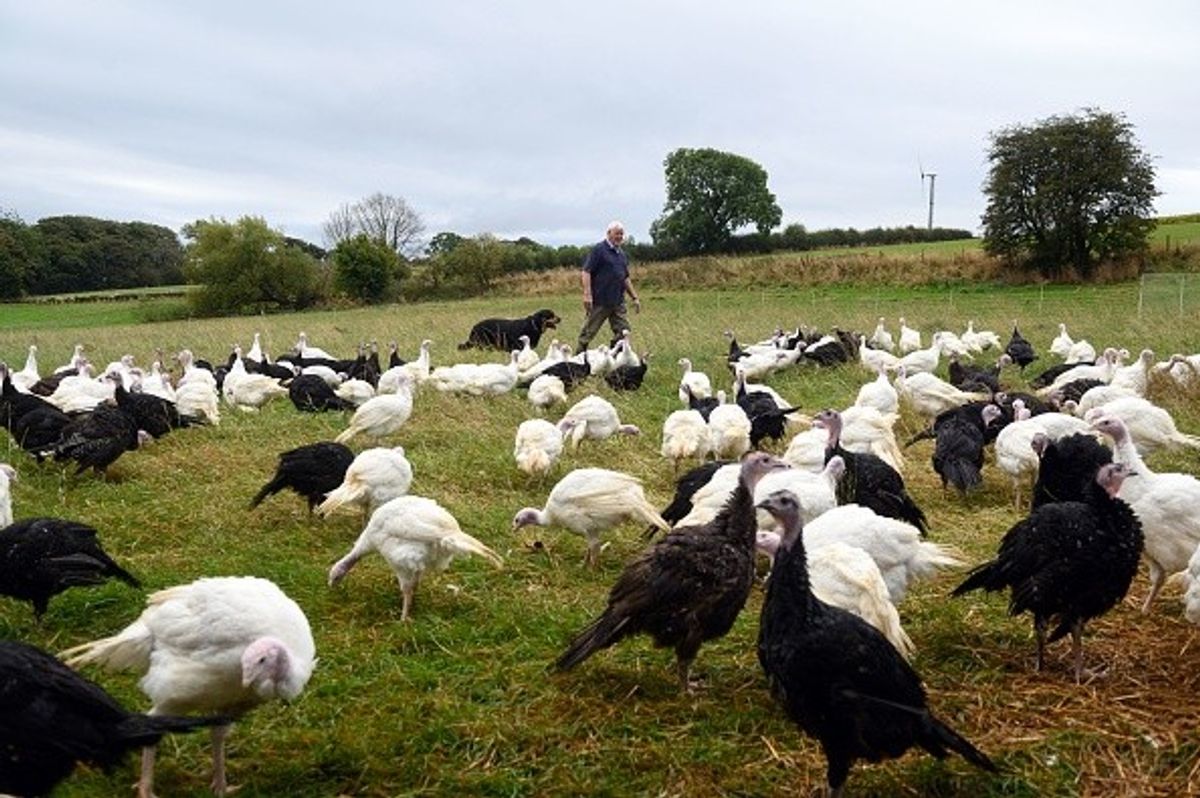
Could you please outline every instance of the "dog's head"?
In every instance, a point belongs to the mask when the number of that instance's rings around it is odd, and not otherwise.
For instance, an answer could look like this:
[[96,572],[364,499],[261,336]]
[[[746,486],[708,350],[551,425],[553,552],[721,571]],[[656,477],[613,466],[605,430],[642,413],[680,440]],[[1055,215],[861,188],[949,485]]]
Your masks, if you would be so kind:
[[544,332],[547,329],[555,328],[563,320],[551,310],[547,309],[542,309],[533,314],[534,321],[540,331]]

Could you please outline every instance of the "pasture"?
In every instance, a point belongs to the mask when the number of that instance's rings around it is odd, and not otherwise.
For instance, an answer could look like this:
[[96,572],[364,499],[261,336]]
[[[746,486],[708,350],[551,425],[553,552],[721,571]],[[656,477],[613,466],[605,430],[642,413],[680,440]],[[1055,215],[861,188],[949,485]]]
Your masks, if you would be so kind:
[[[560,529],[509,529],[518,508],[541,505],[555,480],[575,466],[614,467],[642,478],[652,503],[664,507],[673,492],[672,466],[658,455],[662,420],[677,406],[678,358],[687,356],[716,383],[728,384],[722,329],[733,329],[744,344],[783,326],[841,327],[870,333],[880,315],[894,332],[900,315],[927,337],[938,328],[961,332],[969,319],[1007,340],[1014,318],[1042,355],[1030,373],[1057,361],[1046,351],[1060,321],[1095,344],[1154,349],[1160,356],[1200,349],[1200,318],[1165,305],[1138,317],[1136,284],[1110,286],[934,288],[800,288],[697,293],[642,290],[643,313],[632,317],[636,349],[652,353],[646,383],[638,393],[620,394],[592,381],[574,392],[573,401],[595,391],[644,434],[583,443],[543,483],[523,476],[512,463],[513,434],[520,421],[535,415],[521,391],[491,400],[418,391],[412,417],[391,443],[403,445],[415,472],[411,493],[435,498],[506,561],[499,572],[480,559],[461,561],[418,587],[411,623],[400,623],[400,591],[381,557],[365,559],[337,588],[326,587],[326,573],[362,530],[358,514],[310,519],[302,500],[287,492],[248,512],[246,503],[273,473],[279,451],[336,436],[346,417],[298,413],[285,398],[252,415],[223,407],[220,426],[180,430],[116,462],[107,481],[36,463],[4,437],[0,459],[19,468],[13,498],[15,516],[58,515],[95,525],[107,550],[152,590],[205,576],[253,574],[274,580],[306,610],[321,659],[305,693],[293,705],[267,704],[236,725],[229,741],[230,777],[242,796],[547,795],[809,795],[824,778],[821,752],[771,703],[754,651],[762,593],[757,589],[730,635],[702,648],[695,667],[707,686],[693,697],[679,694],[671,654],[640,638],[619,644],[563,676],[545,670],[575,632],[598,613],[623,563],[644,546],[640,529],[626,525],[611,535],[595,572],[582,567],[583,540]],[[947,597],[962,575],[955,571],[917,585],[899,609],[935,712],[992,757],[1003,771],[996,777],[921,754],[853,770],[847,794],[947,796],[1185,795],[1200,792],[1200,631],[1182,620],[1178,587],[1168,588],[1148,616],[1136,609],[1148,586],[1143,569],[1124,604],[1090,626],[1083,645],[1089,665],[1107,664],[1108,676],[1075,686],[1066,641],[1050,647],[1046,672],[1034,674],[1032,623],[1007,617],[1003,595]],[[577,292],[551,297],[485,299],[335,312],[117,326],[79,305],[45,307],[0,322],[0,355],[17,369],[35,341],[43,374],[64,363],[78,341],[101,366],[129,351],[145,366],[158,346],[170,353],[186,346],[215,362],[259,331],[272,356],[291,347],[302,329],[314,345],[347,357],[362,340],[399,341],[401,356],[414,357],[421,338],[433,339],[432,364],[502,359],[501,353],[456,352],[474,320],[553,308],[565,319],[557,337],[573,344],[582,315]],[[905,481],[931,520],[931,539],[959,547],[969,565],[992,557],[999,537],[1016,521],[1008,479],[988,464],[982,489],[965,500],[944,492],[930,465],[930,441],[908,448]],[[54,652],[117,631],[140,614],[145,595],[122,584],[59,595],[39,625],[26,605],[0,598],[0,637],[22,639]],[[856,364],[830,370],[796,369],[767,380],[805,413],[848,405],[869,374]],[[168,739],[160,749],[156,786],[163,797],[207,793],[208,735]],[[136,757],[112,774],[80,771],[57,793],[66,796],[123,796],[136,776]],[[1198,397],[1156,384],[1150,396],[1172,412],[1182,431],[1200,433]],[[87,672],[130,707],[148,706],[132,675]],[[1200,453],[1171,451],[1149,458],[1157,469],[1200,473]],[[902,441],[918,430],[921,422],[906,412],[896,432]],[[1024,384],[1015,369],[1006,375],[1013,388]]]

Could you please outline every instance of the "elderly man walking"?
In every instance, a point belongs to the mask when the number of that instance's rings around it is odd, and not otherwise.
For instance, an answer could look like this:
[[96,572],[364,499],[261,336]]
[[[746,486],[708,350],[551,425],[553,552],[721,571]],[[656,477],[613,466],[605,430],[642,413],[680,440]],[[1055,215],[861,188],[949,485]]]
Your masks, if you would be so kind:
[[625,294],[629,294],[635,312],[640,312],[640,302],[629,275],[628,257],[621,248],[625,235],[624,227],[619,221],[613,221],[608,226],[605,239],[594,246],[583,264],[581,274],[583,293],[583,304],[586,317],[578,338],[578,351],[585,351],[593,338],[607,319],[613,333],[614,343],[630,327],[626,313]]

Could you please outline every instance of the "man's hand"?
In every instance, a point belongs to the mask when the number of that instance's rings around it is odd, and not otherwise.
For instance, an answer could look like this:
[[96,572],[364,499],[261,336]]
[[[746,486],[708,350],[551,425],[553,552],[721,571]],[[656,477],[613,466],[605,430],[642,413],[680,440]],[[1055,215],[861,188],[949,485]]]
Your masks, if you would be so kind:
[[583,298],[583,308],[586,314],[590,314],[592,308],[593,302],[592,298],[590,294],[585,294]]
[[640,314],[641,306],[640,299],[636,298],[633,301],[633,307],[636,314]]

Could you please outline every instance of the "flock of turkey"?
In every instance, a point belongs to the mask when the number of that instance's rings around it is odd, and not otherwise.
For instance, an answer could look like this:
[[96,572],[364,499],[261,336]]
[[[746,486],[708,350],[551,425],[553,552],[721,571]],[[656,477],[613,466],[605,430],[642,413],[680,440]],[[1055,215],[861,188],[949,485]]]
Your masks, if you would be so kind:
[[[1025,370],[1042,357],[1015,327],[1006,343],[989,331],[935,332],[928,343],[901,318],[898,345],[881,320],[871,335],[796,329],[744,347],[727,331],[729,375],[705,375],[687,358],[679,359],[678,408],[662,420],[660,452],[677,476],[676,496],[661,511],[648,501],[638,476],[603,468],[569,469],[549,491],[542,506],[517,509],[511,527],[559,526],[585,539],[585,565],[596,566],[609,531],[631,521],[658,538],[625,566],[601,612],[554,663],[562,671],[639,632],[674,650],[681,688],[691,690],[690,668],[704,642],[728,633],[755,584],[755,550],[772,561],[757,650],[772,693],[799,727],[819,740],[828,761],[828,790],[839,795],[854,760],[892,758],[917,745],[940,758],[955,751],[979,768],[994,770],[993,761],[929,712],[898,608],[912,582],[965,563],[955,548],[925,539],[938,533],[903,480],[916,441],[932,439],[931,464],[947,491],[974,492],[990,462],[1011,479],[1014,506],[1029,514],[1006,533],[993,560],[974,567],[954,592],[1009,590],[1011,614],[1032,614],[1040,669],[1045,645],[1070,634],[1076,682],[1091,674],[1081,653],[1084,625],[1123,600],[1144,556],[1152,579],[1142,609],[1147,612],[1169,575],[1184,574],[1186,617],[1200,625],[1200,485],[1191,473],[1154,473],[1142,458],[1160,447],[1200,447],[1145,395],[1157,378],[1190,390],[1200,384],[1200,356],[1137,354],[1071,340],[1064,324],[1048,351],[1062,361],[1028,382],[1036,392],[1006,391],[1007,370]],[[398,577],[407,621],[421,577],[470,554],[502,567],[501,555],[461,529],[453,515],[434,499],[409,494],[414,475],[400,440],[420,390],[493,397],[524,390],[531,416],[515,430],[514,466],[540,482],[585,441],[644,434],[601,395],[570,396],[600,378],[616,391],[640,390],[649,365],[628,337],[576,355],[555,340],[541,356],[524,340],[505,362],[432,366],[430,339],[408,363],[392,343],[386,366],[374,341],[344,360],[310,345],[302,332],[292,353],[271,362],[256,339],[216,368],[181,350],[176,380],[162,355],[144,372],[128,355],[96,371],[79,346],[64,367],[42,373],[34,345],[21,371],[1,365],[0,421],[30,458],[25,465],[0,464],[0,594],[31,602],[39,618],[58,592],[115,578],[138,587],[138,581],[101,548],[95,528],[63,518],[13,519],[10,485],[22,469],[51,458],[103,475],[123,454],[181,427],[219,425],[222,405],[249,413],[286,396],[300,412],[345,411],[349,423],[335,439],[280,452],[276,471],[249,504],[290,488],[322,517],[347,506],[362,510],[363,533],[327,576],[332,587],[364,556],[378,551]],[[273,582],[253,577],[213,577],[151,593],[141,617],[119,633],[62,652],[68,665],[136,670],[152,706],[149,716],[126,712],[96,685],[21,641],[0,641],[0,792],[40,796],[70,774],[76,760],[112,768],[131,748],[143,749],[139,793],[151,795],[155,744],[167,732],[213,727],[213,791],[226,792],[223,746],[232,721],[264,700],[298,696],[312,675],[316,652],[306,616]],[[783,368],[857,368],[869,373],[849,407],[806,413],[763,382]],[[927,427],[906,444],[895,438],[900,407],[908,406]],[[999,354],[990,368],[973,364],[988,349]],[[934,374],[946,360],[948,381]]]

